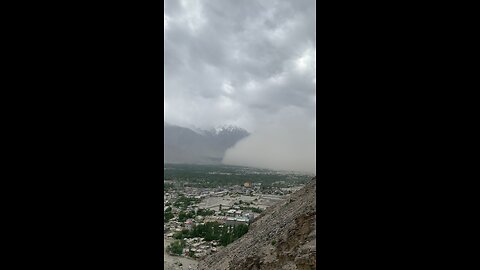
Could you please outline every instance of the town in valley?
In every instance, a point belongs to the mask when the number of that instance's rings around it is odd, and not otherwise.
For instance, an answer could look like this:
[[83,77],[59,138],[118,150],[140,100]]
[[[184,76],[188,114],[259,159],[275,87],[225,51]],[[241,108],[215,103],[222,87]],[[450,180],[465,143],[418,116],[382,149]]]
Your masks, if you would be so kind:
[[164,164],[164,265],[170,269],[195,269],[198,259],[216,252],[233,242],[247,232],[250,225],[270,206],[278,204],[285,200],[289,195],[302,187],[306,179],[310,179],[311,175],[292,172],[281,172],[243,167],[218,165],[192,165]]

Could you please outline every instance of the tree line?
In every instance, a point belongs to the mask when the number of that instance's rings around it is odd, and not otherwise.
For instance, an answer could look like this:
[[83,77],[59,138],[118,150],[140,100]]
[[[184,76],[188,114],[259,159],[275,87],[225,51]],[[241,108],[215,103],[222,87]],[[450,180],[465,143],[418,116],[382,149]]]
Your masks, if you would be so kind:
[[248,232],[248,225],[242,224],[235,225],[231,225],[221,224],[217,222],[206,222],[208,223],[197,225],[191,230],[184,230],[180,232],[174,234],[174,238],[176,239],[193,238],[197,237],[202,238],[206,241],[212,241],[217,240],[222,246],[226,246],[239,238],[243,235]]

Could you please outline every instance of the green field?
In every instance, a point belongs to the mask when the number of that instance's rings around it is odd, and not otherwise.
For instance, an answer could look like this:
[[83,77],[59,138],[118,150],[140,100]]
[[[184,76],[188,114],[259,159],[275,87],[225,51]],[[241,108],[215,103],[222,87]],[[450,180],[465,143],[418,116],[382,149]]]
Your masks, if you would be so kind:
[[235,185],[243,185],[244,182],[249,181],[253,183],[261,183],[263,187],[276,186],[285,187],[304,183],[313,177],[313,175],[282,171],[274,171],[270,170],[236,166],[220,165],[197,165],[175,164],[164,164],[164,180],[171,180],[172,184],[166,184],[166,186],[178,184],[187,185],[195,187],[215,187]]

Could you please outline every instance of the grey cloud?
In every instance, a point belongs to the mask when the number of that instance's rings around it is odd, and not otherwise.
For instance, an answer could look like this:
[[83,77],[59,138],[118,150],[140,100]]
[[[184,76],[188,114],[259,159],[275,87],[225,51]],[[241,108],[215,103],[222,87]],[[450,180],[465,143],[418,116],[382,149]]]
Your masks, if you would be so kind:
[[296,115],[302,118],[299,123],[315,123],[315,96],[316,92],[315,77],[316,32],[315,25],[315,0],[274,0],[264,1],[210,0],[206,1],[194,0],[164,0],[166,26],[164,31],[165,121],[182,126],[206,128],[226,124],[232,124],[245,128],[255,135],[255,131],[269,134],[264,128],[276,126],[280,116],[292,108],[300,112]]

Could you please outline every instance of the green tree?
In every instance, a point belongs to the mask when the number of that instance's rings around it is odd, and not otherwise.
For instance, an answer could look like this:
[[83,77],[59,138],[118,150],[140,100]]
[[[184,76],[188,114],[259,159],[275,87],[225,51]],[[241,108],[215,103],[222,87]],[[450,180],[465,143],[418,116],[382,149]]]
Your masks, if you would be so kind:
[[179,255],[181,255],[185,246],[185,241],[174,241],[174,242],[170,244],[167,248],[167,252],[170,252]]
[[167,222],[174,217],[173,213],[171,212],[165,212],[164,217],[164,222]]

